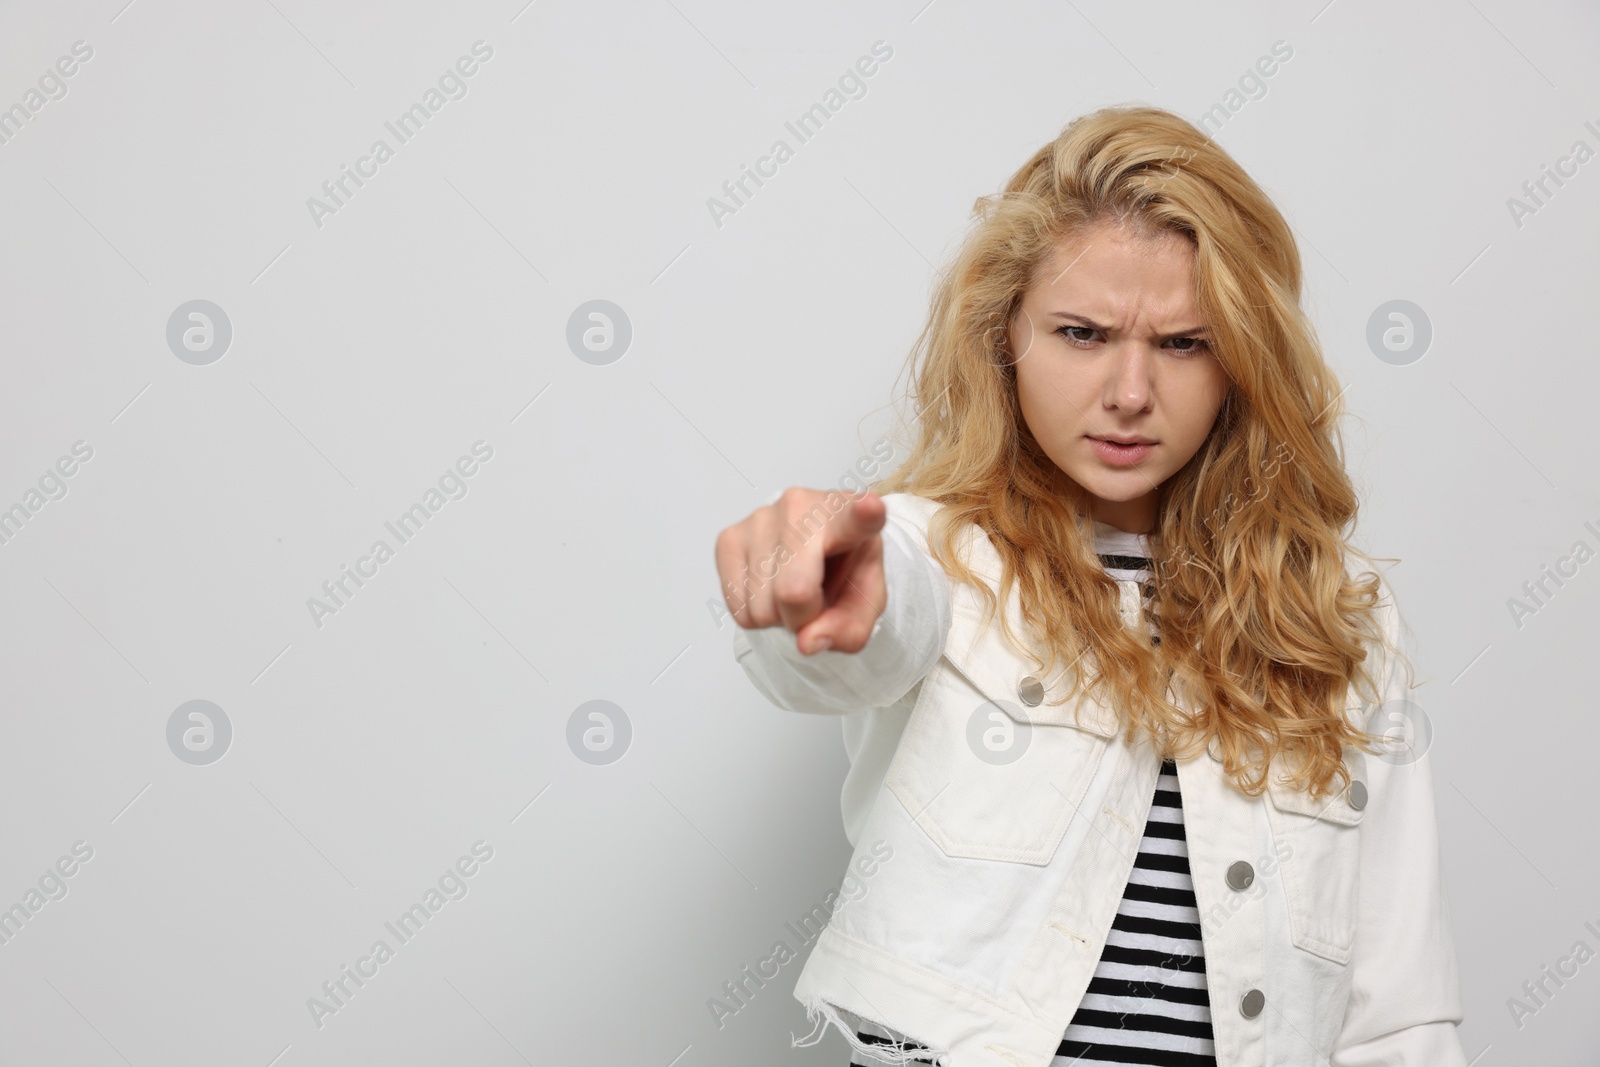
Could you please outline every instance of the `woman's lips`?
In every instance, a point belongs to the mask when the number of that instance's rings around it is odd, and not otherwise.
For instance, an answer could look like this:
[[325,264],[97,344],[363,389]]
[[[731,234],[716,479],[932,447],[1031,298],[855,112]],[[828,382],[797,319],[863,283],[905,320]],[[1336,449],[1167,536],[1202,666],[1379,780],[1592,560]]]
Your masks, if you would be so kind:
[[1112,466],[1127,467],[1136,465],[1144,460],[1155,447],[1155,443],[1151,442],[1127,445],[1123,445],[1100,438],[1090,437],[1091,444],[1101,460]]

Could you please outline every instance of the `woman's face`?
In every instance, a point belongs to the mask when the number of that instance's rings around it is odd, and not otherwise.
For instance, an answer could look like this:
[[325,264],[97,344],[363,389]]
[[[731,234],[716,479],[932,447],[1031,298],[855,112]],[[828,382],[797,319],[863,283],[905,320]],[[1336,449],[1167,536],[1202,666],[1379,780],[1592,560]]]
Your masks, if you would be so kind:
[[[1210,336],[1195,307],[1192,245],[1179,233],[1148,238],[1102,223],[1057,244],[1008,326],[1008,350],[1015,362],[1021,412],[1034,437],[1059,468],[1092,496],[1091,517],[1130,532],[1147,533],[1155,528],[1159,486],[1189,461],[1207,437],[1227,393],[1228,378],[1205,339]],[[1146,442],[1130,446],[1111,444],[1107,439]]]

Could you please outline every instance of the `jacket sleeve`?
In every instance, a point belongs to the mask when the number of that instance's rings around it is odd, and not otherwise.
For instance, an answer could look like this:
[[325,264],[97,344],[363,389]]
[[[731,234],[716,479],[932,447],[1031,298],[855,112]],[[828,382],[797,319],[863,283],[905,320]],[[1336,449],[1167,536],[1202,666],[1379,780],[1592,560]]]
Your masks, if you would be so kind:
[[[1440,867],[1440,853],[1427,734],[1408,729],[1413,743],[1390,742],[1383,750],[1388,755],[1364,754],[1369,802],[1361,824],[1357,932],[1351,959],[1352,987],[1343,1023],[1330,1057],[1331,1067],[1465,1067],[1466,1062],[1456,1027],[1462,1018],[1457,961],[1449,909]],[[1391,650],[1411,651],[1389,583],[1380,577],[1384,599],[1381,609],[1388,643],[1381,675],[1383,710],[1359,726],[1380,733],[1404,716],[1415,719],[1417,691]]]
[[794,712],[839,716],[894,704],[933,668],[943,650],[951,624],[951,595],[948,575],[925,551],[925,536],[913,520],[899,517],[892,506],[882,532],[887,604],[866,645],[857,653],[827,650],[808,657],[798,650],[795,635],[781,625],[756,629],[734,626],[733,643],[735,657],[757,690],[776,706]]

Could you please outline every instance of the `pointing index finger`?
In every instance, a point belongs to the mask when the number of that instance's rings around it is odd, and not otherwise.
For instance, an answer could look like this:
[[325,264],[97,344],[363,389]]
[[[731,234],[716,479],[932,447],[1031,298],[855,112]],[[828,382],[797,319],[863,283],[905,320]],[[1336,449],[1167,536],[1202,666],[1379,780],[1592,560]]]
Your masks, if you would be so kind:
[[887,509],[881,497],[869,492],[863,495],[850,498],[845,506],[830,519],[824,531],[822,553],[825,558],[853,549],[872,536],[880,532],[886,523]]

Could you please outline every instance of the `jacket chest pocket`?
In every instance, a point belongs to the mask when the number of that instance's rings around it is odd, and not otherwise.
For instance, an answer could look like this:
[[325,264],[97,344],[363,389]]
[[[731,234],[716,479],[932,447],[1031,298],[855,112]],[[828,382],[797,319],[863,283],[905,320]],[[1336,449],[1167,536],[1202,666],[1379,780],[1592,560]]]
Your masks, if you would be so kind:
[[1344,792],[1315,799],[1278,782],[1276,766],[1269,779],[1266,809],[1278,851],[1292,939],[1296,946],[1339,964],[1349,963],[1356,935],[1359,899],[1360,829],[1367,798],[1364,764],[1358,751],[1355,762],[1347,761],[1353,781]]
[[1048,865],[1079,806],[1119,725],[1110,710],[1091,701],[1082,701],[1083,723],[1074,720],[1074,705],[1048,705],[1045,689],[995,626],[984,627],[975,613],[957,608],[944,655],[925,680],[885,780],[918,825],[948,857]]

